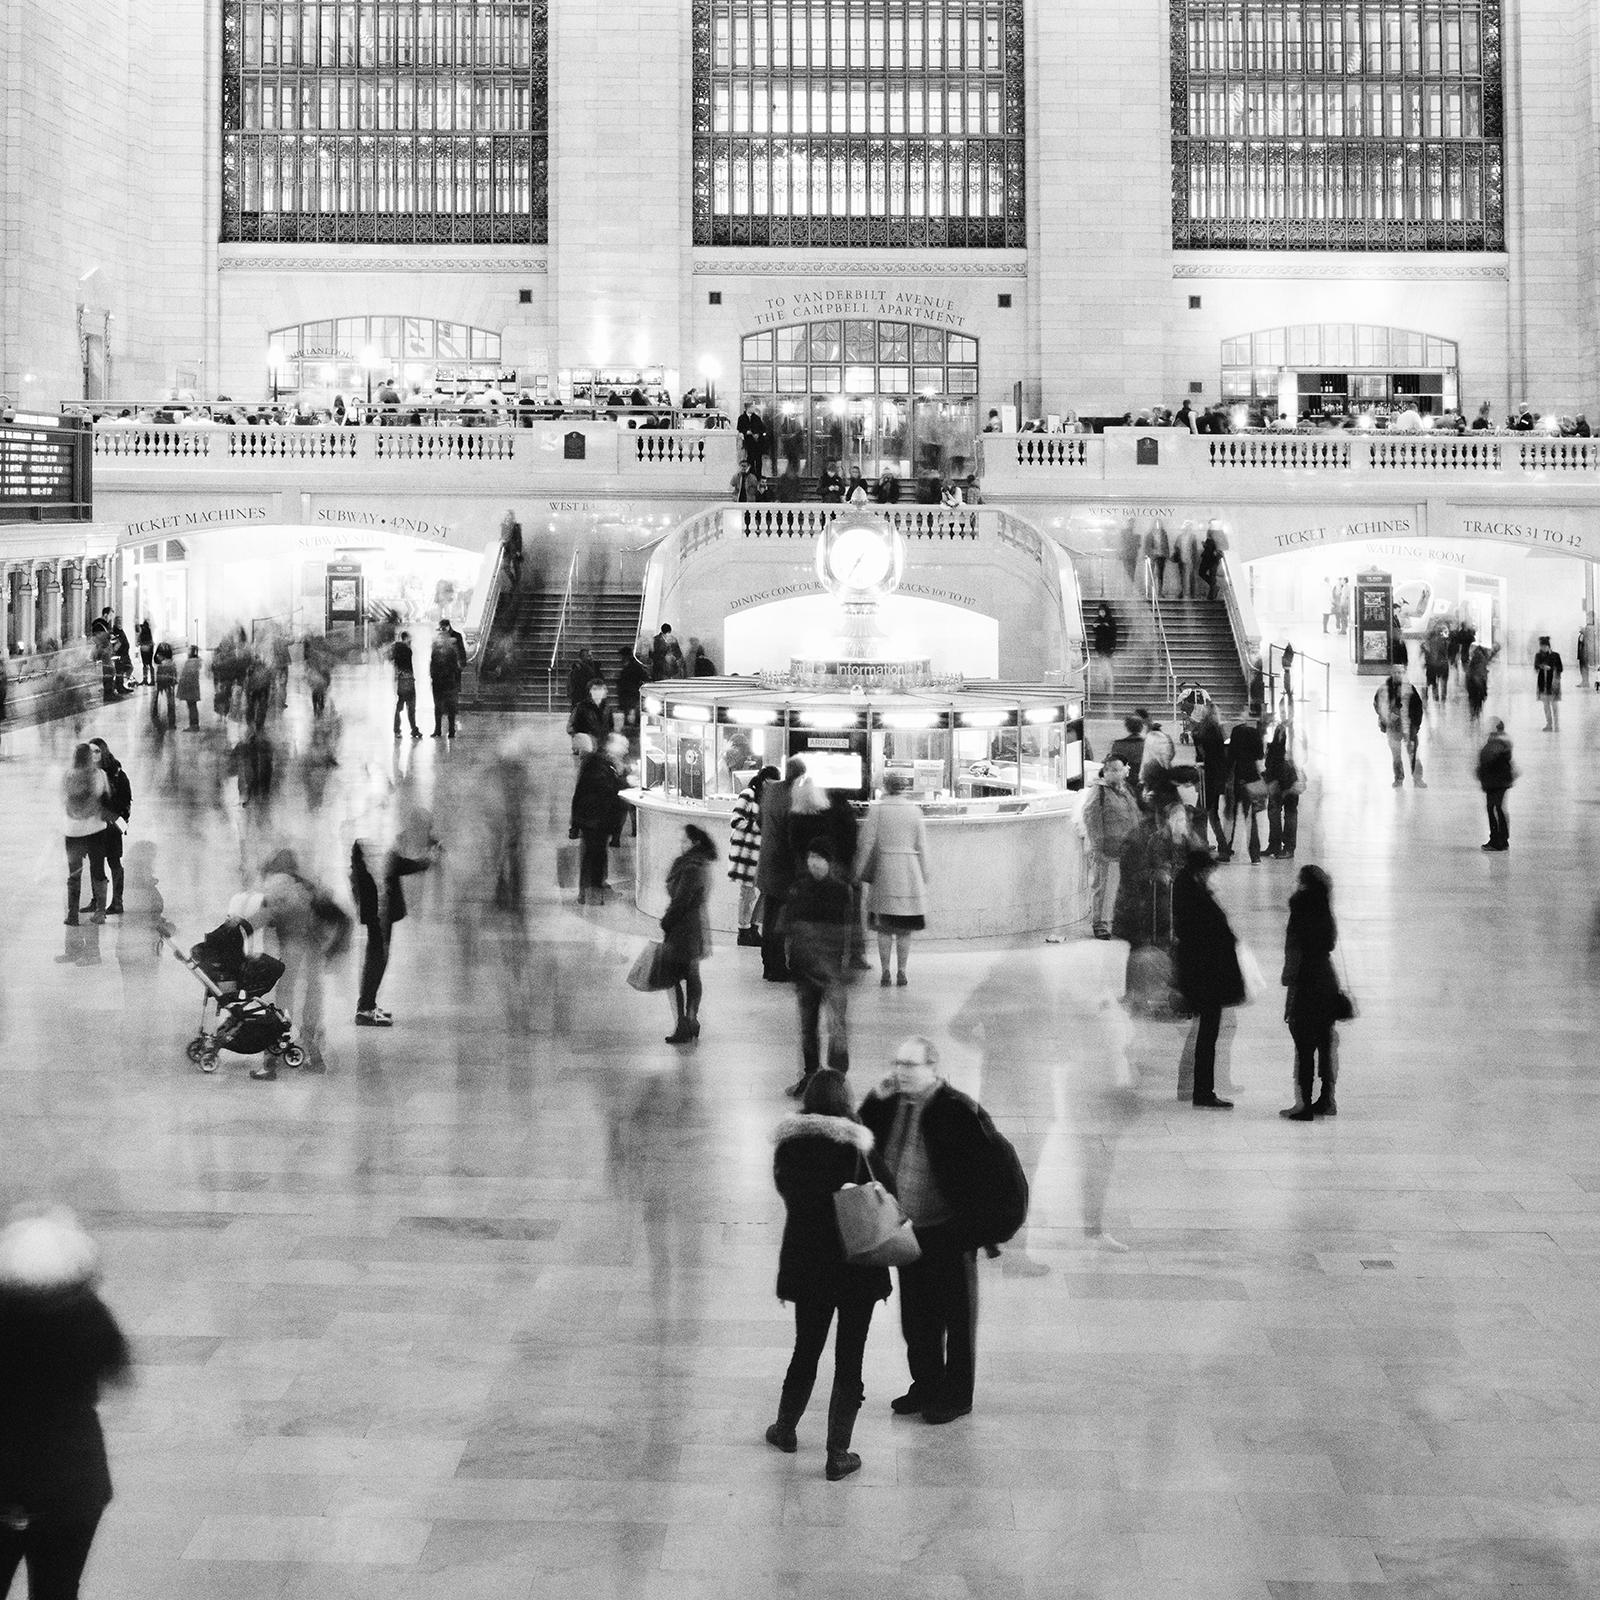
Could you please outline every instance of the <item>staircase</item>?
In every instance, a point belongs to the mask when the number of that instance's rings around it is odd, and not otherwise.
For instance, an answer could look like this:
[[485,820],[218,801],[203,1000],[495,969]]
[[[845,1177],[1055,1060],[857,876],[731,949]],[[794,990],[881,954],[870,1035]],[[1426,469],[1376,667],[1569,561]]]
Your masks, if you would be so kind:
[[573,590],[553,676],[548,676],[562,611],[564,591],[523,589],[499,606],[485,658],[498,664],[499,670],[491,675],[480,674],[479,703],[489,709],[567,712],[566,675],[582,647],[588,646],[614,689],[621,649],[635,646],[641,597],[637,590]]
[[1221,600],[1195,599],[1162,599],[1160,609],[1173,671],[1180,685],[1185,682],[1199,683],[1218,705],[1225,718],[1247,704],[1246,684],[1225,603]]
[[[1171,712],[1169,680],[1150,608],[1145,600],[1108,596],[1105,601],[1117,623],[1119,645],[1114,659],[1112,692],[1109,697],[1098,692],[1093,654],[1090,659],[1089,715],[1097,718],[1122,717],[1141,707],[1163,716]],[[1100,600],[1082,600],[1085,638],[1092,642],[1093,627]]]

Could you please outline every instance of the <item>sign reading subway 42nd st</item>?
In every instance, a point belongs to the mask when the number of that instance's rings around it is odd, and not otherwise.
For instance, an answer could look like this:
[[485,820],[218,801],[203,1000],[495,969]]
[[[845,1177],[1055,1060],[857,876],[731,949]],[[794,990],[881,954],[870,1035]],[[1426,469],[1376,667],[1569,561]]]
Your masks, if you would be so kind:
[[0,522],[37,521],[87,521],[92,519],[91,470],[92,436],[88,428],[51,417],[19,418],[0,425]]

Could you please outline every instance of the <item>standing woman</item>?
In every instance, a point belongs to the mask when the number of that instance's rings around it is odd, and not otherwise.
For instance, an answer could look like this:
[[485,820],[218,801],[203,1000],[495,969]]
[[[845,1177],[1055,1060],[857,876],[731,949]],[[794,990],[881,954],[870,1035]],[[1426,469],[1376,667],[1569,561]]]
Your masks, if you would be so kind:
[[855,881],[868,884],[868,915],[876,931],[881,972],[880,986],[889,986],[891,954],[894,958],[897,986],[906,986],[908,953],[912,933],[924,930],[928,861],[925,823],[920,807],[905,794],[910,782],[904,773],[890,770],[884,777],[884,796],[869,807],[854,861]]
[[86,743],[75,746],[70,767],[62,782],[65,839],[68,869],[66,925],[77,926],[79,919],[78,905],[84,861],[89,861],[92,892],[92,919],[99,924],[106,918],[106,860],[104,834],[111,811],[110,788],[93,746]]
[[825,1477],[834,1482],[859,1470],[860,1456],[849,1451],[855,1419],[863,1401],[862,1368],[866,1340],[876,1304],[891,1293],[888,1268],[852,1265],[845,1261],[834,1209],[834,1194],[845,1185],[884,1175],[872,1168],[873,1134],[857,1119],[844,1075],[826,1067],[813,1073],[807,1082],[800,1113],[783,1118],[775,1132],[774,1182],[787,1210],[780,1252],[776,1295],[795,1306],[796,1340],[781,1392],[777,1419],[765,1432],[768,1443],[787,1454],[797,1451],[796,1427],[807,1406],[835,1312],[838,1322],[827,1434]]
[[1210,891],[1209,881],[1216,864],[1208,851],[1195,848],[1173,884],[1172,922],[1175,941],[1174,982],[1197,1021],[1191,1038],[1194,1062],[1192,1104],[1197,1108],[1232,1109],[1233,1102],[1216,1094],[1216,1061],[1225,1010],[1243,1004],[1247,994],[1237,954],[1237,942],[1225,913]]
[[131,1363],[126,1339],[94,1287],[98,1258],[95,1246],[68,1211],[12,1221],[0,1234],[0,1413],[6,1420],[0,1432],[0,1595],[9,1592],[17,1567],[25,1563],[30,1594],[40,1600],[75,1600],[99,1521],[112,1495],[106,1448],[96,1408],[102,1385],[126,1380]]
[[96,737],[89,742],[95,752],[107,783],[109,798],[108,818],[103,831],[103,848],[110,879],[110,902],[106,909],[109,915],[123,915],[123,839],[131,818],[132,796],[131,784],[125,768],[110,750],[104,738]]
[[185,702],[188,717],[186,731],[193,732],[199,731],[200,725],[198,706],[201,698],[201,671],[200,650],[198,645],[192,645],[178,675],[176,687],[176,698]]
[[154,684],[156,680],[153,667],[155,647],[153,632],[149,618],[139,621],[136,631],[137,645],[142,667],[141,685],[146,686]]
[[[1289,900],[1290,914],[1285,937],[1285,960],[1281,982],[1287,987],[1285,1018],[1295,1046],[1296,1106],[1279,1114],[1290,1121],[1311,1121],[1317,1115],[1336,1115],[1334,1087],[1336,1082],[1335,1027],[1340,990],[1331,957],[1337,942],[1337,928],[1331,905],[1331,880],[1324,870],[1310,864],[1299,869],[1296,890]],[[1321,1075],[1321,1092],[1314,1101],[1312,1095],[1314,1072]]]
[[741,790],[735,802],[731,820],[730,864],[728,876],[739,885],[738,926],[737,943],[741,946],[761,946],[758,918],[762,899],[757,880],[761,838],[761,796],[766,784],[779,778],[776,766],[766,765],[761,767],[749,784]]
[[712,946],[707,906],[710,889],[710,866],[718,858],[714,843],[700,827],[689,823],[684,830],[684,848],[667,873],[668,906],[659,923],[662,931],[662,974],[672,980],[672,994],[676,1024],[666,1043],[683,1044],[697,1039],[701,1030],[698,1015],[702,993],[699,964],[711,954]]

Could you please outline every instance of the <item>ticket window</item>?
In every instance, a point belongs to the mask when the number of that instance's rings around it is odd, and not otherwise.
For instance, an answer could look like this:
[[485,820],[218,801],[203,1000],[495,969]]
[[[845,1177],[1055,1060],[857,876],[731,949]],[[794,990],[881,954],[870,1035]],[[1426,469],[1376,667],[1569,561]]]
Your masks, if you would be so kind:
[[1015,795],[1021,786],[1019,729],[1013,726],[959,728],[954,735],[957,798],[979,799]]
[[709,793],[723,797],[737,796],[753,779],[761,767],[770,765],[782,772],[784,764],[784,731],[777,726],[747,726],[732,724],[717,728],[715,769],[708,773]]
[[1064,758],[1065,746],[1064,729],[1061,723],[1025,725],[1020,729],[1020,772],[1022,788],[1027,791],[1053,792],[1067,787]]
[[883,729],[873,737],[873,789],[881,793],[886,775],[892,772],[900,774],[908,783],[907,796],[918,801],[932,801],[943,797],[949,786],[950,731],[944,728],[924,729]]

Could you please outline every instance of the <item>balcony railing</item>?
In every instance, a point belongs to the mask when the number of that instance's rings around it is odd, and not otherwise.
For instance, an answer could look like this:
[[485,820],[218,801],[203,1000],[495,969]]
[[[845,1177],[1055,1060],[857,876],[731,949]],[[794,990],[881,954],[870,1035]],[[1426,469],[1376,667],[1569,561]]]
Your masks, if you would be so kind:
[[480,475],[487,483],[560,485],[618,478],[633,487],[692,489],[718,498],[725,492],[736,465],[738,437],[728,430],[634,430],[607,422],[577,422],[544,421],[527,428],[489,428],[455,425],[345,427],[107,421],[95,425],[94,452],[99,486],[114,487],[144,472],[214,474],[268,471],[287,465],[333,475],[414,474],[449,466],[453,486],[469,486]]
[[1079,491],[1098,481],[1115,481],[1120,491],[1143,481],[1155,492],[1165,484],[1237,484],[1292,475],[1325,480],[1392,484],[1401,475],[1429,481],[1496,482],[1513,486],[1590,482],[1600,489],[1600,440],[1523,434],[1428,434],[1358,433],[1195,435],[1169,428],[1119,428],[1097,435],[988,434],[981,437],[983,491],[988,499]]

